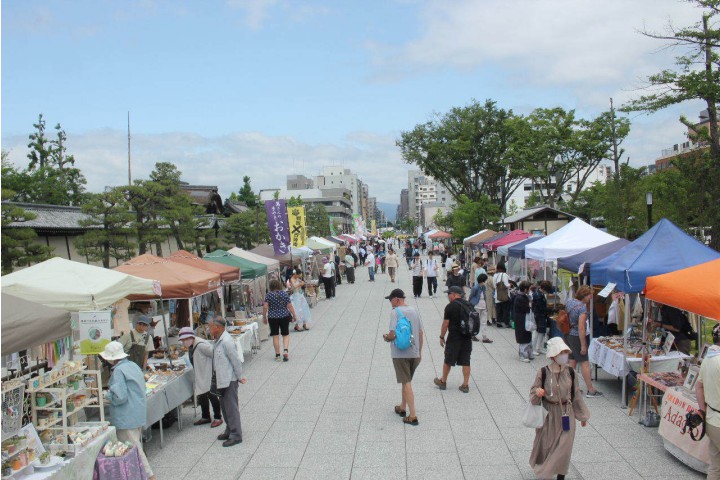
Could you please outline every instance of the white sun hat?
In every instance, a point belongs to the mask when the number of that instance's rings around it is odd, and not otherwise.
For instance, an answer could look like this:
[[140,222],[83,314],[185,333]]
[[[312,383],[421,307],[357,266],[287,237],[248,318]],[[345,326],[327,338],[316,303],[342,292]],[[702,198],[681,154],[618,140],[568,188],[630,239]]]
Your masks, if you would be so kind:
[[570,352],[571,350],[561,337],[555,337],[548,340],[547,345],[547,350],[546,354],[547,358],[552,358],[556,356],[565,351]]
[[125,353],[123,347],[121,343],[117,341],[112,341],[105,346],[104,351],[100,353],[100,356],[106,360],[110,361],[115,360],[120,360],[129,356]]

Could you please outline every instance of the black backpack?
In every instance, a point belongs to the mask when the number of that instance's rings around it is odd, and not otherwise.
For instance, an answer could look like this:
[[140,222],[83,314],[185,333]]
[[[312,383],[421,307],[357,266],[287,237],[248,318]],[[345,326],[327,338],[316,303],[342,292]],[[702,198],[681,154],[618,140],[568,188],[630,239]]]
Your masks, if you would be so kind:
[[480,315],[470,303],[463,299],[454,300],[460,303],[463,313],[460,324],[460,333],[465,337],[473,337],[479,334],[480,328]]
[[[568,368],[571,378],[571,403],[574,402],[575,396],[575,372],[573,368]],[[545,389],[546,371],[548,368],[547,366],[542,368],[541,373],[541,387],[543,390]]]

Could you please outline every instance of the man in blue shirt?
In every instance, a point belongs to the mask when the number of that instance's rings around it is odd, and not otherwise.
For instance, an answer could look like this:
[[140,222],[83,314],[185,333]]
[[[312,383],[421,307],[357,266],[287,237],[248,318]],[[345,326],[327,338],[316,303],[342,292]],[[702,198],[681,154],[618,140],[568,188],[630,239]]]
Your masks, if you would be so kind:
[[111,365],[111,374],[106,400],[110,406],[111,423],[116,427],[116,433],[118,441],[130,442],[137,446],[140,457],[149,479],[155,479],[154,475],[143,450],[141,442],[142,428],[146,422],[146,390],[144,376],[138,365],[128,359],[128,354],[124,352],[123,345],[117,341],[111,341],[99,355]]

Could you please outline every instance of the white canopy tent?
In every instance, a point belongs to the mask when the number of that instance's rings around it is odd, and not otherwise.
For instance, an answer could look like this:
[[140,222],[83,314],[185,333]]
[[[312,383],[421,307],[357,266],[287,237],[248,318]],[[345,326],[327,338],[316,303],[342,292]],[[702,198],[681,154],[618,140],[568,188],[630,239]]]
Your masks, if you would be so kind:
[[71,316],[70,312],[49,307],[4,293],[2,293],[2,327],[1,348],[4,355],[17,352],[32,346],[39,345],[69,336],[71,332]]
[[580,219],[576,218],[565,226],[551,234],[525,247],[525,258],[548,262],[555,262],[558,258],[570,256],[619,239],[590,225]]
[[306,243],[308,247],[318,250],[322,251],[324,253],[328,253],[336,250],[338,245],[330,241],[320,237],[312,236],[308,238]]
[[[29,301],[66,311],[74,311],[103,309],[130,295],[160,295],[160,285],[152,280],[140,278],[116,271],[56,257],[22,270],[3,276],[1,280],[2,292]],[[3,328],[5,323],[3,318]]]

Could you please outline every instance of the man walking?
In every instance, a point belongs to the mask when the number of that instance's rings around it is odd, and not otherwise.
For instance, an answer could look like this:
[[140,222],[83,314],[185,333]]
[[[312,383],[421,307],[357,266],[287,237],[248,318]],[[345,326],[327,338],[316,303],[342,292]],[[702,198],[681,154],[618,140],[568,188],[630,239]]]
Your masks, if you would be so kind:
[[100,356],[111,365],[112,372],[109,381],[109,386],[105,401],[109,403],[111,422],[116,429],[116,434],[119,441],[129,442],[137,446],[139,455],[146,473],[151,480],[155,478],[142,447],[141,441],[142,429],[146,422],[147,411],[145,389],[145,380],[142,372],[137,364],[128,359],[128,354],[124,352],[123,345],[115,340],[107,344]]
[[437,277],[439,269],[439,266],[437,261],[432,250],[428,251],[428,259],[426,260],[426,264],[425,269],[429,296],[432,297],[437,290]]
[[392,283],[394,283],[397,270],[399,264],[399,260],[394,250],[390,248],[385,260],[388,272]]
[[375,272],[376,264],[375,266],[376,261],[375,256],[371,249],[368,249],[368,253],[365,262],[368,267],[369,281],[371,282],[375,282]]
[[353,284],[355,283],[355,273],[356,259],[352,250],[348,250],[345,256],[345,266],[346,276],[348,283]]
[[[423,344],[423,335],[422,324],[418,313],[413,307],[406,305],[404,292],[400,289],[394,289],[387,298],[393,307],[391,314],[388,333],[383,335],[384,341],[391,342],[391,354],[397,382],[401,384],[401,403],[395,407],[395,413],[403,417],[403,422],[407,424],[417,426],[419,423],[417,418],[412,385],[412,380],[415,371],[420,363]],[[401,350],[395,343],[398,320],[401,315],[408,320],[411,326],[411,343],[409,347]]]
[[421,296],[423,281],[423,270],[422,263],[420,257],[420,252],[415,252],[413,262],[411,267],[412,273],[413,289],[413,293],[415,298],[419,298]]
[[472,349],[472,339],[462,334],[460,325],[466,314],[466,306],[462,305],[463,302],[468,303],[463,299],[464,291],[462,287],[452,286],[446,291],[450,303],[444,309],[444,319],[441,327],[440,344],[445,350],[442,378],[435,378],[434,383],[442,390],[446,389],[448,376],[452,367],[458,365],[462,367],[463,383],[458,390],[469,394],[470,360]]
[[224,440],[223,447],[229,447],[242,442],[241,421],[238,402],[238,382],[243,384],[247,381],[242,372],[242,364],[239,359],[235,343],[226,331],[226,322],[220,315],[211,320],[209,325],[210,333],[216,340],[213,351],[213,376],[211,380],[210,395],[214,394],[220,397],[221,408],[226,426],[224,433],[218,436],[218,440]]
[[496,272],[493,277],[494,290],[495,298],[494,297],[496,319],[498,328],[510,328],[510,313],[512,306],[509,295],[510,289],[510,283],[508,274],[506,272],[505,264],[501,263],[496,266]]
[[334,262],[328,261],[328,258],[323,258],[323,266],[322,279],[326,296],[328,300],[335,296],[334,273],[333,268]]

